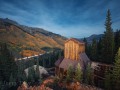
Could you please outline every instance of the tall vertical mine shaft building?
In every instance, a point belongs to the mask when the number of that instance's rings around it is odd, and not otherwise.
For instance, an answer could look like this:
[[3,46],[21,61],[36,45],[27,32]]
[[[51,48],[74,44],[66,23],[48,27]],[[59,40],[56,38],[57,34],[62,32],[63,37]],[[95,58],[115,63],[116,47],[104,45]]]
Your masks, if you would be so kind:
[[55,74],[61,77],[61,76],[65,76],[67,71],[70,66],[73,68],[74,71],[79,63],[80,64],[81,70],[84,71],[86,69],[87,65],[90,61],[90,60],[87,56],[85,52],[85,43],[82,41],[74,38],[70,38],[72,39],[69,39],[65,42],[64,47],[64,58],[62,58],[58,59],[55,63],[56,68],[55,69]]

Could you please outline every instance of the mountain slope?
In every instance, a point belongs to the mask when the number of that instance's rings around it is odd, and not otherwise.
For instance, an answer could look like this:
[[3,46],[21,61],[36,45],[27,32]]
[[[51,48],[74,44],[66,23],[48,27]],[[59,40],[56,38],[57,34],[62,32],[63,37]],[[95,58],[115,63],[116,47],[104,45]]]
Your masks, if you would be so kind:
[[[90,44],[92,43],[93,39],[96,39],[98,41],[101,37],[102,39],[103,34],[100,34],[96,35],[98,34],[94,34],[88,37],[86,37],[87,42]],[[81,38],[82,41],[84,38]]]
[[27,27],[27,26],[20,25],[16,22],[8,19],[7,20],[3,19],[0,19],[0,33],[1,39],[0,37],[0,42],[4,42],[8,44],[11,51],[15,51],[13,52],[20,54],[24,56],[30,56],[34,54],[46,53],[45,52],[43,48],[49,47],[50,48],[63,48],[64,40],[65,42],[66,38],[57,34],[52,33],[40,28]]

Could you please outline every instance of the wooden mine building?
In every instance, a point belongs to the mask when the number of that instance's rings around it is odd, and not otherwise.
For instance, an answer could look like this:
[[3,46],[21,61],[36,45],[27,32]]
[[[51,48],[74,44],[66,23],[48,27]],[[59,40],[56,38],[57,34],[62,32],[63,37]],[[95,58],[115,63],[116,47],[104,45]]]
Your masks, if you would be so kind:
[[69,39],[65,42],[64,47],[64,58],[61,58],[55,62],[55,66],[56,66],[55,70],[55,74],[60,77],[63,76],[67,75],[66,74],[67,69],[68,71],[69,66],[70,66],[75,70],[78,64],[79,63],[81,67],[82,72],[83,71],[85,70],[87,65],[90,61],[85,52],[85,43],[82,41],[74,38],[70,38],[72,39]]

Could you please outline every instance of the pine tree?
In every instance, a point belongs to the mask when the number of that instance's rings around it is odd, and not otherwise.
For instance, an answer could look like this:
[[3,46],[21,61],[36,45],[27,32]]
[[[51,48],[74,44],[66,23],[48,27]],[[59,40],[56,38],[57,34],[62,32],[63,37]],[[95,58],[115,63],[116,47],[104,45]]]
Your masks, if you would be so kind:
[[12,74],[12,72],[10,76],[9,82],[14,82],[15,80]]
[[39,64],[38,60],[37,62],[35,74],[35,80],[37,81],[41,78],[40,75]]
[[115,87],[115,90],[120,90],[120,47],[118,51],[118,52],[115,58],[115,64],[113,70],[113,83]]
[[5,81],[9,81],[9,79],[12,72],[14,78],[16,78],[17,74],[16,76],[17,72],[17,66],[14,60],[14,58],[12,54],[9,50],[6,44],[1,44],[0,47],[1,45],[0,58],[0,77],[2,77],[2,80]]
[[34,67],[32,67],[28,69],[28,81],[30,82],[34,82],[35,78],[35,72]]
[[91,54],[92,60],[96,61],[97,57],[97,43],[96,39],[93,39],[92,46]]
[[88,44],[87,39],[85,37],[83,40],[85,43],[85,51],[87,54],[88,50],[88,46],[87,48]]
[[12,74],[12,72],[9,79],[9,87],[11,87],[15,85],[15,80]]
[[80,64],[78,63],[75,73],[75,80],[79,82],[82,82],[83,77],[81,76],[83,75],[81,69]]
[[48,57],[49,63],[49,67],[51,67],[51,57],[50,56]]
[[43,67],[46,67],[46,59],[42,60],[43,64]]
[[88,45],[87,48],[87,54],[92,61],[92,45]]
[[25,65],[25,63],[24,62],[20,62],[22,63],[18,64],[17,77],[17,81],[19,82],[27,80],[26,79],[26,77],[24,73]]
[[111,14],[109,9],[107,12],[107,13],[105,25],[106,31],[104,33],[102,44],[103,49],[102,52],[103,53],[102,56],[104,58],[101,58],[105,61],[103,62],[109,63],[113,63],[114,51],[114,36],[113,31],[111,25],[112,25],[111,18]]
[[116,55],[118,48],[119,50],[120,44],[120,30],[117,30],[115,33],[115,53]]
[[93,85],[94,84],[93,79],[93,74],[90,64],[88,64],[86,69],[86,73],[85,77],[86,75],[85,79],[85,83]]
[[73,69],[71,65],[70,65],[67,71],[67,75],[66,78],[67,82],[71,82],[73,79]]
[[0,86],[1,90],[2,90],[2,81],[0,79]]
[[60,50],[58,53],[58,59],[61,58],[62,54],[61,56],[62,51]]
[[102,39],[100,38],[97,44],[97,52],[98,56],[97,54],[97,60],[101,62],[102,62]]
[[105,90],[112,90],[111,84],[112,86],[112,80],[110,71],[106,69],[105,74]]
[[61,51],[61,56],[64,57],[64,50]]

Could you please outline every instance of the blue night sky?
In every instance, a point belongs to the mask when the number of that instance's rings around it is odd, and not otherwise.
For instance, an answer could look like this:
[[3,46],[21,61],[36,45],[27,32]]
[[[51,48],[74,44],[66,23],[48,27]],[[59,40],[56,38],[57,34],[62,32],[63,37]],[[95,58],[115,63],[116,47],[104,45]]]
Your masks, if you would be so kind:
[[120,1],[118,0],[0,0],[0,17],[4,18],[8,18],[14,20],[23,25],[25,25],[35,27],[39,27],[44,29],[55,33],[60,34],[67,37],[77,37],[75,38],[87,37],[91,35],[92,34],[100,34],[104,32],[105,30],[105,26],[104,26],[106,15],[107,8],[111,10],[112,24],[113,22],[112,26],[113,30],[120,29]]

